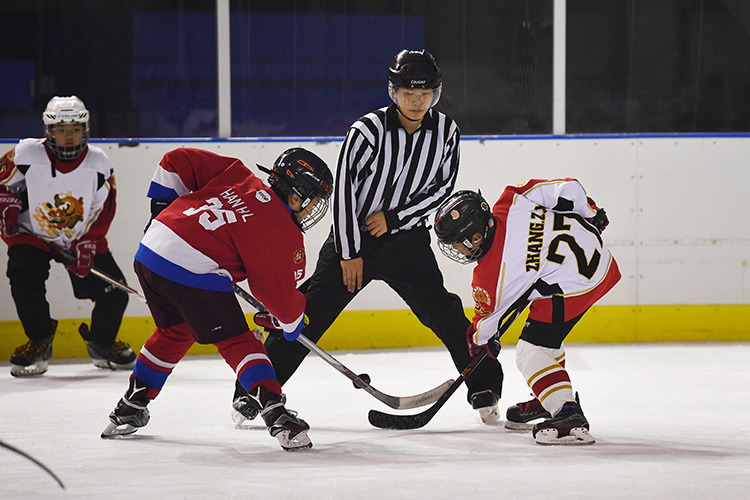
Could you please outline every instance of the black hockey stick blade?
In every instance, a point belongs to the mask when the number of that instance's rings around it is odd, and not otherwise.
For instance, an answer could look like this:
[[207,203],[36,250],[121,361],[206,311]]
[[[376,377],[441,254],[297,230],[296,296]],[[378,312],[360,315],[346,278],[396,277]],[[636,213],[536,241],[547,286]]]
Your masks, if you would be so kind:
[[[471,361],[452,384],[437,400],[431,407],[421,413],[410,415],[396,415],[384,413],[376,410],[370,410],[368,414],[368,421],[375,427],[386,429],[404,430],[421,428],[427,424],[460,386],[466,378],[489,354],[485,345],[481,350]],[[524,301],[521,305],[517,306],[510,317],[498,328],[498,332],[495,334],[498,338],[502,336],[525,308],[528,302]]]
[[427,424],[452,395],[463,383],[467,375],[472,372],[477,365],[488,355],[486,348],[484,348],[482,354],[476,355],[459,376],[445,391],[430,408],[420,413],[412,415],[396,415],[384,413],[376,410],[370,410],[368,414],[368,421],[375,427],[386,429],[392,429],[401,430],[421,428]]
[[0,446],[1,446],[11,451],[16,453],[21,456],[36,464],[51,476],[59,485],[65,491],[65,487],[63,483],[56,474],[55,474],[46,466],[38,460],[33,457],[25,452],[1,440],[0,441]]
[[[369,382],[360,377],[311,340],[301,334],[297,340],[299,342],[353,382],[356,388],[361,388],[386,405],[394,409],[411,409],[427,405],[436,401],[454,381],[450,379],[442,384],[428,391],[412,396],[393,396],[382,392],[373,387]],[[260,312],[267,312],[267,308],[248,292],[238,285],[234,285],[234,291],[251,305]]]

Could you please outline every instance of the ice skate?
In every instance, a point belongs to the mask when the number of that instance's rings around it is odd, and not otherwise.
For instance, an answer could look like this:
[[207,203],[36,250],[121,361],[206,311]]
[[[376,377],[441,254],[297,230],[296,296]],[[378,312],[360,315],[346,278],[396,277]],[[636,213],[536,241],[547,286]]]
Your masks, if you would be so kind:
[[483,423],[490,425],[494,425],[498,422],[500,417],[499,410],[497,405],[499,398],[494,392],[489,389],[472,394],[471,399],[472,407],[477,410]]
[[250,421],[256,418],[262,409],[259,399],[258,390],[257,386],[249,395],[237,380],[236,387],[233,398],[231,419],[236,427],[241,427],[246,421]]
[[305,421],[297,417],[295,412],[287,410],[284,406],[285,399],[284,395],[269,395],[269,398],[260,414],[266,424],[271,435],[277,438],[282,448],[287,451],[292,451],[309,448],[313,446],[307,434],[309,426]]
[[10,359],[11,367],[11,375],[15,377],[26,377],[42,375],[48,370],[48,363],[52,356],[53,348],[52,343],[58,322],[52,319],[51,335],[45,339],[38,341],[30,340],[25,344],[16,348]]
[[520,430],[525,431],[532,430],[534,426],[533,421],[540,419],[547,419],[551,418],[551,414],[545,409],[537,398],[524,402],[520,402],[508,408],[506,412],[506,417],[505,428],[511,430]]
[[534,426],[532,433],[535,440],[538,444],[547,445],[587,445],[592,444],[596,441],[589,433],[589,425],[581,409],[580,405],[576,402],[566,402],[558,413],[552,418],[539,423]]
[[94,365],[100,368],[114,370],[119,370],[132,369],[135,363],[137,356],[127,343],[117,340],[108,345],[103,345],[93,340],[87,324],[82,323],[79,328],[79,332],[86,343],[88,353],[91,358]]
[[150,421],[150,413],[146,406],[151,400],[145,396],[149,388],[141,380],[132,376],[129,387],[125,394],[117,404],[115,410],[109,414],[110,423],[101,434],[101,438],[105,439],[123,435],[128,435],[134,433],[140,428],[145,426]]

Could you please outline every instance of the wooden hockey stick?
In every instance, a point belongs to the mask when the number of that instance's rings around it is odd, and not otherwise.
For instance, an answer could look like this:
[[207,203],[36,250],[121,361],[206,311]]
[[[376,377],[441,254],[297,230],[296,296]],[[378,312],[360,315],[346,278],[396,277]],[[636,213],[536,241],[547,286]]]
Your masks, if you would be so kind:
[[[462,372],[456,380],[440,397],[430,408],[418,414],[410,415],[398,415],[388,414],[374,410],[370,410],[368,414],[368,419],[371,425],[379,428],[400,430],[421,428],[428,423],[470,374],[489,354],[486,346],[483,346],[479,353],[475,356]],[[527,301],[515,309],[510,317],[499,327],[495,336],[499,339],[508,329],[526,307]]]
[[65,487],[63,483],[56,474],[55,474],[46,466],[38,460],[33,457],[27,453],[1,440],[0,441],[0,446],[1,446],[29,460],[37,465],[50,475],[59,485],[65,491]]
[[[144,303],[146,303],[145,297],[136,290],[126,284],[119,281],[94,267],[92,267],[90,273],[101,279],[107,283],[114,286],[119,289],[135,296]],[[16,228],[19,233],[34,236],[38,239],[43,242],[52,250],[63,257],[67,261],[71,262],[76,260],[75,256],[61,246],[45,240],[41,238],[23,225],[17,223],[14,227]]]
[[[353,382],[356,387],[364,390],[383,403],[394,409],[412,409],[432,403],[436,400],[455,382],[451,379],[436,387],[423,393],[411,396],[394,396],[383,393],[370,385],[368,380],[365,380],[353,372],[331,355],[321,348],[313,341],[301,334],[296,340],[299,342]],[[234,291],[256,309],[260,312],[268,312],[266,308],[249,293],[237,285],[234,285]]]

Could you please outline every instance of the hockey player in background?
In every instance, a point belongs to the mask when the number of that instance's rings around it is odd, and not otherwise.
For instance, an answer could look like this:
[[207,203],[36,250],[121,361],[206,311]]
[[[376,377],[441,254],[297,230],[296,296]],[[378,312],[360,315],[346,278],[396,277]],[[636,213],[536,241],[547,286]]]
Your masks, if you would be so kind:
[[[436,213],[435,228],[441,250],[446,256],[460,263],[477,263],[473,274],[472,291],[475,302],[475,315],[466,336],[473,356],[483,345],[496,358],[500,349],[499,339],[494,337],[502,320],[531,301],[530,312],[516,349],[516,364],[536,397],[535,402],[523,403],[510,408],[507,416],[511,424],[520,425],[545,413],[546,419],[533,426],[532,435],[538,444],[593,444],[594,440],[565,367],[564,339],[589,308],[612,288],[620,278],[619,268],[600,235],[608,223],[605,211],[598,208],[575,179],[532,180],[523,185],[507,187],[491,211],[481,194],[470,191],[460,191],[452,195]],[[522,405],[538,409],[531,415],[519,416],[518,408]]]
[[196,149],[180,148],[165,154],[153,177],[148,194],[152,201],[152,219],[136,253],[134,266],[157,328],[140,351],[126,392],[109,417],[111,422],[102,434],[103,438],[132,433],[149,422],[148,403],[158,395],[175,366],[195,342],[215,345],[245,390],[259,392],[261,415],[269,430],[285,450],[311,447],[308,424],[285,408],[285,398],[263,344],[249,328],[233,290],[233,284],[246,279],[253,295],[270,311],[264,315],[283,331],[284,341],[295,341],[305,324],[305,298],[295,286],[304,275],[306,260],[302,232],[317,223],[325,214],[332,191],[332,174],[323,160],[303,148],[286,150],[276,161],[269,174],[270,189],[239,160]]
[[[11,374],[18,377],[40,375],[47,371],[58,321],[51,318],[45,287],[52,260],[65,264],[73,287],[74,296],[79,299],[91,299],[94,303],[90,326],[83,322],[79,328],[93,362],[97,367],[112,369],[131,369],[136,355],[128,345],[116,339],[128,301],[127,293],[90,274],[92,266],[125,284],[125,279],[109,250],[106,236],[115,213],[116,191],[113,167],[102,150],[89,144],[89,111],[77,96],[55,97],[50,100],[42,116],[45,132],[45,139],[24,139],[0,159],[0,229],[2,238],[8,246],[8,276],[13,299],[28,342],[15,350],[11,357]],[[67,262],[55,248],[64,249],[76,259]]]

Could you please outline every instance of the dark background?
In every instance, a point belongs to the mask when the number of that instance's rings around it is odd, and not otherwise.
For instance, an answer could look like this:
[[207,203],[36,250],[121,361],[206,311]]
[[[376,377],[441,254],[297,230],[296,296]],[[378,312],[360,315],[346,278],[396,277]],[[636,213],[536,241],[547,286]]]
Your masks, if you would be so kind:
[[[401,48],[431,50],[444,72],[444,93],[438,107],[457,120],[464,135],[548,134],[552,132],[552,0],[420,0],[408,1],[334,0],[263,1],[231,0],[232,136],[343,136],[349,124],[364,113],[387,104],[387,66]],[[0,138],[41,137],[41,113],[51,96],[76,94],[83,99],[92,114],[92,137],[212,137],[217,135],[216,21],[214,1],[124,1],[117,4],[91,0],[3,0],[0,12],[3,22],[0,50]],[[566,132],[572,134],[609,133],[750,132],[750,1],[737,0],[567,0]]]

